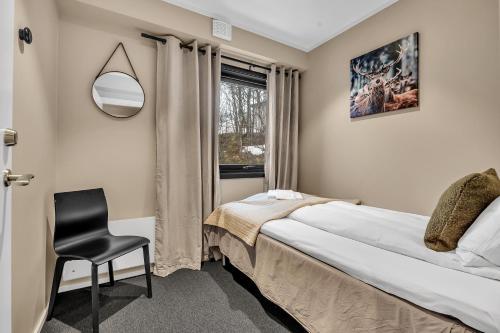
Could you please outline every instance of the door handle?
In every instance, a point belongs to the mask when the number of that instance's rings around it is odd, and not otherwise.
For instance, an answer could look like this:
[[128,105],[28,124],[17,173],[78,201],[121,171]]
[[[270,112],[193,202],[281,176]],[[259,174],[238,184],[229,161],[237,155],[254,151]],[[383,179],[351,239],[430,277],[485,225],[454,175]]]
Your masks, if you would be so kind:
[[20,186],[24,186],[29,185],[31,180],[35,177],[34,176],[33,174],[26,174],[16,175],[12,174],[11,170],[10,169],[6,169],[4,170],[3,171],[3,177],[4,185],[8,187],[9,186],[13,184],[16,185]]

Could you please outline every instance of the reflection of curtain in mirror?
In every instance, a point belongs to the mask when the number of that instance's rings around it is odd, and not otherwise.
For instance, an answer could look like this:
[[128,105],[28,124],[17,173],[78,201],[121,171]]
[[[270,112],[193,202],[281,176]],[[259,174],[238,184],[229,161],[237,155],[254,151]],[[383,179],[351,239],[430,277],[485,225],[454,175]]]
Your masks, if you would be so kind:
[[181,268],[200,269],[203,252],[202,222],[204,217],[210,213],[219,201],[217,151],[217,108],[220,77],[220,53],[212,57],[211,47],[207,45],[205,54],[197,52],[198,46],[196,41],[190,44],[194,51],[180,47],[181,41],[174,37],[169,36],[165,45],[158,42],[156,124],[157,146],[157,172],[156,176],[157,196],[155,266],[155,274],[165,276]]

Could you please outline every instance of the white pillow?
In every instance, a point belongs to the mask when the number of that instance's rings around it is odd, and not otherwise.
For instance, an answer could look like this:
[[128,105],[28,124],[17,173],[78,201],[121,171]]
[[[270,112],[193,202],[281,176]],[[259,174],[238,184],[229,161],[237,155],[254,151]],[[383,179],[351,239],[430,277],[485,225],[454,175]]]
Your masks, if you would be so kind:
[[458,256],[461,263],[464,267],[495,267],[498,266],[490,262],[484,258],[476,254],[466,250],[457,247],[456,251],[455,252]]
[[[497,197],[478,217],[461,238],[458,243],[457,252],[464,261],[476,261],[478,259],[473,256],[463,255],[467,252],[470,252],[489,261],[497,266],[500,266],[500,197]],[[472,262],[468,265],[474,265]]]

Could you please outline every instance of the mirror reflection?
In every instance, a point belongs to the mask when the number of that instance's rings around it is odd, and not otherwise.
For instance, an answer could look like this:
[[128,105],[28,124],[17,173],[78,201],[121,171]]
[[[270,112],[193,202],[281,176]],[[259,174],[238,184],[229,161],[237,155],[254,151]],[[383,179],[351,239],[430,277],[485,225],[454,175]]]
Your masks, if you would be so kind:
[[143,89],[137,80],[133,77],[125,73],[113,71],[105,73],[99,76],[94,82],[92,89],[92,93],[95,104],[104,112],[112,116],[122,118],[130,117],[138,113],[143,107],[145,98]]

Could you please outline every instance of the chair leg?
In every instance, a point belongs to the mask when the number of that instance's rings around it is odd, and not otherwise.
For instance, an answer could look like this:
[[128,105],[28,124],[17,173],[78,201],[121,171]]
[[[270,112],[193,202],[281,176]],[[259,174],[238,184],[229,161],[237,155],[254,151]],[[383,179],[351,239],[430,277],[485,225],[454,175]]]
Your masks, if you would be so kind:
[[109,282],[110,286],[114,286],[115,280],[114,282],[114,277],[113,266],[112,261],[108,261],[108,268],[109,278]]
[[92,264],[92,270],[91,274],[92,278],[92,317],[93,331],[94,333],[98,333],[99,331],[99,294],[98,271],[98,265],[94,264]]
[[57,258],[54,274],[50,298],[48,312],[46,320],[48,321],[52,319],[55,302],[63,272],[64,264],[66,260],[60,257]]
[[147,286],[147,296],[148,298],[152,298],[152,294],[151,275],[150,267],[149,250],[149,245],[142,246],[143,250],[144,260],[145,271]]
[[225,255],[222,255],[222,266],[225,267],[227,266],[226,257]]

